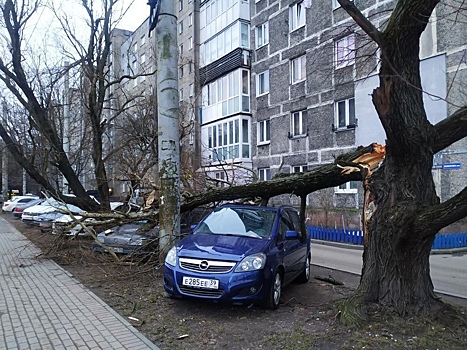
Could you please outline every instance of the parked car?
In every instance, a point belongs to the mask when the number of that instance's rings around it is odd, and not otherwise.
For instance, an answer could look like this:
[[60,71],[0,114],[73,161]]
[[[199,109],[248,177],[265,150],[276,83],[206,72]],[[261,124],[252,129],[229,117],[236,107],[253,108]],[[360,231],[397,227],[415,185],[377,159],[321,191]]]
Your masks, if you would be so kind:
[[39,226],[40,224],[39,218],[43,215],[52,213],[57,212],[65,211],[69,211],[74,214],[78,214],[84,211],[80,208],[73,205],[64,203],[53,198],[48,198],[42,203],[26,209],[23,212],[21,219],[23,223],[30,225]]
[[29,201],[25,203],[18,203],[15,207],[13,211],[13,216],[16,218],[21,218],[23,211],[26,209],[39,204],[46,200],[45,199],[39,198],[31,201]]
[[[111,249],[116,253],[121,254],[136,255],[143,256],[153,253],[157,247],[159,232],[158,226],[154,226],[148,225],[148,220],[143,220],[115,227],[99,233],[97,236],[98,241]],[[108,251],[96,242],[92,246],[93,251],[98,252],[106,252]]]
[[14,209],[18,204],[27,203],[34,200],[40,198],[37,196],[31,195],[27,195],[25,196],[16,196],[4,202],[2,208],[2,212],[12,212]]
[[311,256],[309,235],[300,233],[299,213],[293,207],[262,207],[227,205],[215,209],[202,220],[193,230],[191,234],[187,236],[170,249],[165,260],[163,278],[164,288],[170,297],[186,297],[236,303],[262,303],[265,307],[273,309],[278,308],[283,287],[295,280],[305,283],[309,280]]

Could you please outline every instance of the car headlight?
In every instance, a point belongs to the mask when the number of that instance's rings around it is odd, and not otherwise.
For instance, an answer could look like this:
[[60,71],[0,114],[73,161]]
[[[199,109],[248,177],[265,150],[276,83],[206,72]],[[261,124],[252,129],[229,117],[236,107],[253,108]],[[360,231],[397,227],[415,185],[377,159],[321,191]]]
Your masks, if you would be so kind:
[[254,254],[244,258],[240,263],[235,270],[235,272],[240,272],[253,271],[263,269],[266,263],[266,255],[262,253],[257,253],[259,254]]
[[177,251],[175,246],[171,248],[167,254],[165,261],[165,263],[172,266],[176,266],[177,256]]

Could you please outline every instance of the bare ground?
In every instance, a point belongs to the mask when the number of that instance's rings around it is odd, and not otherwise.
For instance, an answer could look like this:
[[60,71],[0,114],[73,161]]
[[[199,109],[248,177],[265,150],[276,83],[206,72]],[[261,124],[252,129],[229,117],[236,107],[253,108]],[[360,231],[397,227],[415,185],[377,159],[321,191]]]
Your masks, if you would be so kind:
[[139,264],[134,263],[116,264],[105,254],[94,255],[90,250],[91,241],[62,239],[23,224],[8,214],[1,215],[44,251],[42,258],[51,258],[74,275],[76,279],[85,285],[138,329],[163,350],[170,349],[292,349],[467,349],[467,331],[466,310],[462,308],[449,308],[430,317],[402,319],[388,311],[373,307],[369,313],[371,323],[358,327],[345,327],[336,320],[336,307],[338,302],[351,294],[358,284],[357,276],[316,266],[312,266],[312,276],[330,276],[346,284],[340,287],[313,278],[307,285],[293,284],[284,290],[280,308],[276,311],[266,310],[254,305],[241,306],[209,303],[190,300],[173,300],[166,297],[162,284],[161,267],[153,263]]

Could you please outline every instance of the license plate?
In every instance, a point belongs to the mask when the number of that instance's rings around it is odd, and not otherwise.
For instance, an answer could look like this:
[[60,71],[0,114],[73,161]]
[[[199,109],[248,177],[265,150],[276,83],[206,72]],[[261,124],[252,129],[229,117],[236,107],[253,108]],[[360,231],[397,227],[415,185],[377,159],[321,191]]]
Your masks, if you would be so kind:
[[123,248],[119,247],[114,247],[113,250],[115,253],[123,253]]
[[207,279],[188,277],[184,276],[182,282],[183,285],[186,286],[201,288],[212,289],[218,289],[219,287],[219,281],[214,279]]

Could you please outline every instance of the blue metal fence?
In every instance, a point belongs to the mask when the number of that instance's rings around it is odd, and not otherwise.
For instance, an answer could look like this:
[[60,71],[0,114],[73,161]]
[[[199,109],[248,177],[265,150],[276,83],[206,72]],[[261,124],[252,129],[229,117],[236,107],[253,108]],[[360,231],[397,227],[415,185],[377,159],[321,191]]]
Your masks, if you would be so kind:
[[[322,240],[354,244],[359,245],[363,245],[363,232],[359,230],[350,230],[315,227],[309,226],[308,229],[312,239]],[[446,233],[444,234],[437,234],[433,244],[432,249],[445,249],[467,247],[467,233]]]

